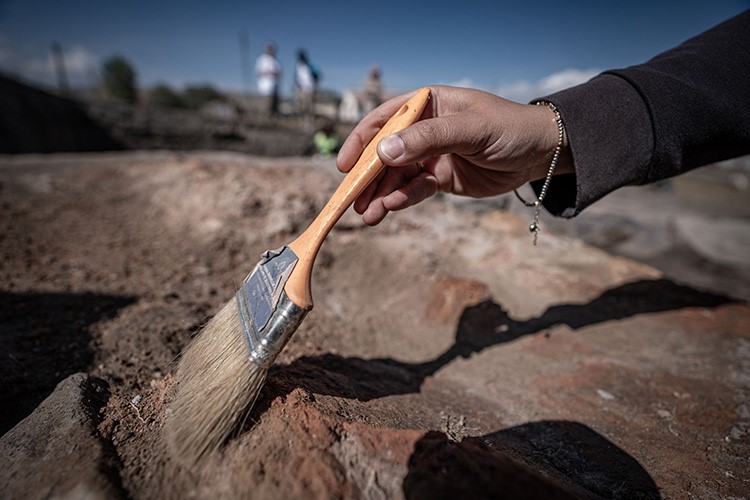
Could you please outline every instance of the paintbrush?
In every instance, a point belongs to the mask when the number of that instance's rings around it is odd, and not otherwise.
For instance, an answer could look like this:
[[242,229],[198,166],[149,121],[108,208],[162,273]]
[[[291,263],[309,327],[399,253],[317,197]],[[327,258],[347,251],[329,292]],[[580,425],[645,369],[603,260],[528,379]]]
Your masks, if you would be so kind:
[[401,130],[418,120],[430,96],[429,88],[422,88],[399,109],[364,150],[357,162],[311,225],[292,243],[277,250],[265,252],[260,261],[244,281],[234,297],[208,323],[183,354],[178,367],[178,388],[166,424],[166,436],[174,457],[183,464],[194,464],[223,444],[255,402],[271,365],[312,307],[311,276],[315,258],[325,238],[337,221],[369,184],[379,176],[385,167],[376,152],[378,142],[386,136]]

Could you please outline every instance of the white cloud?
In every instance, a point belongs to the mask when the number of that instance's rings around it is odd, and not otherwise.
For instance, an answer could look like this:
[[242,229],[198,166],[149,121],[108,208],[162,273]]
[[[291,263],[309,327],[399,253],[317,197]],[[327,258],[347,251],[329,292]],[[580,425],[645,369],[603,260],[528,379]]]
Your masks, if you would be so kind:
[[443,84],[450,86],[468,88],[472,88],[476,89],[481,87],[476,84],[472,78],[468,77],[465,77],[453,82],[445,83]]
[[602,72],[597,69],[592,69],[582,70],[574,68],[569,68],[550,75],[540,81],[539,87],[542,92],[547,93],[553,93],[585,82]]
[[575,68],[569,68],[549,75],[535,82],[524,80],[517,81],[510,84],[498,86],[494,89],[494,93],[511,100],[519,102],[527,102],[533,98],[540,97],[586,82],[601,72],[601,70],[594,68],[582,70]]
[[[42,55],[38,54],[31,54],[26,50],[22,50],[15,46],[8,37],[0,33],[0,68],[27,80],[37,83],[53,86],[57,84],[52,55],[48,52]],[[98,74],[100,63],[99,58],[91,51],[81,45],[74,45],[63,49],[63,58],[68,81],[71,86],[93,85],[98,78]]]
[[450,82],[438,82],[441,84],[458,87],[472,88],[489,91],[508,99],[519,102],[525,103],[534,98],[540,97],[586,82],[602,71],[595,68],[588,69],[568,68],[561,71],[553,73],[537,81],[521,80],[494,87],[475,82],[471,77],[466,77]]

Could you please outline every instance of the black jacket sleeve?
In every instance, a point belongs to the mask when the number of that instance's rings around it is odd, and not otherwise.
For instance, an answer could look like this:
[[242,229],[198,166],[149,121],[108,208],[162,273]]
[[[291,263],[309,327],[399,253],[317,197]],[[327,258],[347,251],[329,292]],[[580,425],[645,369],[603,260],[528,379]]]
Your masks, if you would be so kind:
[[[640,65],[605,72],[586,83],[542,98],[556,105],[561,113],[568,137],[575,167],[575,174],[555,176],[543,204],[553,214],[571,217],[608,193],[622,186],[649,183],[710,163],[750,153],[750,10]],[[533,187],[539,193],[542,182],[534,182]]]

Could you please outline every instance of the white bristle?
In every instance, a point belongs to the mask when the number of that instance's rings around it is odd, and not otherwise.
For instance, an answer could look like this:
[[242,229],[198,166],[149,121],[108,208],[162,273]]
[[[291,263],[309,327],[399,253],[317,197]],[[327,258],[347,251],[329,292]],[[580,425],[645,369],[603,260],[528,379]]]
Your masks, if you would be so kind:
[[188,465],[197,463],[212,451],[218,449],[236,428],[245,413],[254,402],[266,378],[267,371],[249,360],[247,345],[243,335],[237,306],[235,300],[230,300],[206,326],[184,353],[178,368],[178,389],[165,429],[167,440],[176,460]]

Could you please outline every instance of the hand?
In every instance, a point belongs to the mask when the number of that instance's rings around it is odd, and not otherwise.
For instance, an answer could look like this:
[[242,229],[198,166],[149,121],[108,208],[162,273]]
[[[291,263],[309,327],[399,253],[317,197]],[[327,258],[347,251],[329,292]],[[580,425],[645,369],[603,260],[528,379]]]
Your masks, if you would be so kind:
[[[486,197],[508,192],[530,181],[544,178],[558,139],[555,114],[546,106],[522,105],[482,91],[444,86],[432,86],[431,99],[419,121],[400,132],[384,138],[378,146],[378,154],[387,167],[379,178],[368,186],[355,202],[354,207],[367,225],[376,225],[391,211],[401,210],[420,202],[440,191],[474,197]],[[336,162],[340,172],[348,172],[356,162],[364,148],[386,122],[414,92],[394,98],[381,105],[366,116],[354,129],[342,146]],[[573,172],[568,150],[561,154],[556,173]]]

